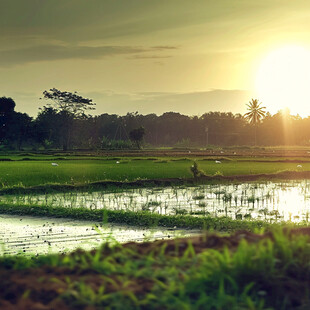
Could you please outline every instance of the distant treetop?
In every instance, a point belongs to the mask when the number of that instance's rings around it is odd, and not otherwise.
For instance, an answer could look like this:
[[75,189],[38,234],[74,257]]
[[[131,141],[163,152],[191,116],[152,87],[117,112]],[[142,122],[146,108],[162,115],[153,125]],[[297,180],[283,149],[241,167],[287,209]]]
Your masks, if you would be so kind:
[[262,107],[258,100],[259,99],[251,99],[251,100],[247,106],[247,110],[250,112],[247,112],[244,116],[247,121],[252,124],[255,125],[261,122],[261,121],[265,116],[266,112],[265,111],[266,107]]
[[85,111],[90,110],[94,110],[96,104],[92,102],[92,99],[85,98],[79,95],[75,91],[74,93],[66,91],[61,91],[55,88],[53,88],[48,91],[43,91],[43,95],[45,99],[50,99],[54,103],[49,103],[46,107],[51,107],[55,109],[59,112],[65,112],[70,114],[76,117],[83,116],[85,115]]
[[15,106],[16,106],[15,102],[12,98],[8,97],[0,97],[0,114],[8,114],[14,112]]

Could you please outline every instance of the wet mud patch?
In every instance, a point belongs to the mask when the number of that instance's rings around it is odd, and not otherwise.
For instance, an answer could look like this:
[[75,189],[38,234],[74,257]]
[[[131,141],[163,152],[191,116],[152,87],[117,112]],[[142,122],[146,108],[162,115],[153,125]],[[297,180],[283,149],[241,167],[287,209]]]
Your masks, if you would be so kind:
[[0,254],[10,255],[15,254],[21,255],[26,254],[30,255],[37,254],[60,253],[69,252],[78,248],[89,250],[97,247],[104,242],[108,242],[113,243],[117,242],[122,243],[132,241],[143,242],[141,241],[171,238],[176,236],[189,235],[199,231],[188,231],[176,229],[171,230],[156,228],[158,229],[150,229],[139,227],[132,227],[108,223],[103,224],[99,222],[95,223],[90,221],[81,221],[66,219],[40,217],[5,215],[0,215]]

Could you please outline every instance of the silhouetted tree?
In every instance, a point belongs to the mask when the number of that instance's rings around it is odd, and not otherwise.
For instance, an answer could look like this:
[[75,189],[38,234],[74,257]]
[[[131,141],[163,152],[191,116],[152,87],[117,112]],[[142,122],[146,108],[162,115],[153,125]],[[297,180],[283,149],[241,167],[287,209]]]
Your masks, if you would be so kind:
[[16,105],[14,99],[7,97],[0,97],[0,138],[1,142],[12,147],[16,147],[20,150],[23,143],[32,140],[32,118],[25,113],[15,112],[14,110]]
[[7,139],[11,142],[9,143],[15,143],[18,150],[21,150],[23,144],[30,140],[33,140],[32,122],[32,118],[28,115],[26,113],[14,112],[12,116],[7,135]]
[[[240,114],[235,114],[228,112],[209,112],[199,116],[188,116],[173,112],[169,112],[159,116],[153,114],[143,115],[136,113],[128,113],[123,116],[112,114],[104,114],[92,117],[82,117],[74,118],[72,122],[70,141],[72,147],[97,149],[102,147],[112,149],[129,148],[128,138],[130,131],[135,132],[141,126],[146,129],[142,140],[154,146],[164,146],[185,147],[189,146],[200,147],[206,145],[206,128],[208,128],[208,144],[222,146],[254,144],[254,122]],[[282,145],[286,143],[304,145],[310,145],[310,117],[306,118],[290,115],[288,111],[285,115],[281,112],[274,115],[266,113],[264,119],[261,115],[256,123],[257,127],[257,144],[263,143],[267,145]],[[36,129],[37,140],[47,147],[63,147],[64,127],[62,113],[51,107],[43,107],[33,125]],[[135,137],[131,136],[132,146],[141,148],[141,140],[135,143]],[[4,132],[10,132],[15,129],[11,125],[10,130]]]
[[12,98],[8,97],[0,97],[0,113],[1,115],[6,114],[13,113],[16,105],[14,100]]
[[74,120],[88,117],[84,114],[88,110],[93,110],[95,105],[92,101],[92,99],[84,98],[80,96],[75,93],[65,91],[61,91],[53,87],[50,91],[44,91],[43,94],[44,98],[52,101],[52,103],[48,103],[44,108],[53,108],[61,118],[61,128],[59,129],[62,134],[62,140],[63,150],[66,151],[70,145],[70,143],[74,121]]
[[130,140],[134,142],[139,150],[141,148],[141,144],[143,139],[143,137],[145,134],[145,128],[141,126],[141,127],[131,130],[129,134]]
[[251,101],[247,105],[248,109],[246,109],[250,112],[247,112],[244,116],[247,121],[249,121],[250,124],[254,126],[255,136],[255,147],[257,143],[257,124],[261,122],[261,121],[264,117],[266,113],[264,109],[266,109],[266,107],[260,107],[261,103],[259,103],[257,99],[251,99]]
[[9,129],[9,125],[11,121],[15,106],[15,102],[12,98],[8,97],[1,97],[0,100],[0,140],[3,142],[7,137],[7,136]]
[[41,144],[46,148],[51,146],[58,147],[62,146],[61,133],[60,131],[61,127],[61,116],[57,112],[57,110],[51,107],[43,107],[40,111],[34,123],[35,130],[34,132],[36,141]]

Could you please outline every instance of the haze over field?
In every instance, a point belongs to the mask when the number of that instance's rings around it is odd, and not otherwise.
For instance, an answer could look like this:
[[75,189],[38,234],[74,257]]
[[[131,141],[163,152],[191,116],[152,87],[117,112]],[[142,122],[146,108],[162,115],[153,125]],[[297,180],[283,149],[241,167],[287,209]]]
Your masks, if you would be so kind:
[[0,0],[0,70],[1,96],[11,96],[16,102],[18,111],[26,112],[33,116],[37,114],[42,92],[53,87],[63,90],[74,91],[91,98],[97,103],[96,114],[105,113],[123,114],[135,111],[144,114],[174,111],[189,115],[200,114],[210,111],[227,111],[244,113],[250,97],[258,97],[272,114],[287,106],[293,114],[309,115],[310,58],[309,53],[310,2],[306,1],[274,0],[251,1],[159,0],[155,1],[125,0],[52,0]]

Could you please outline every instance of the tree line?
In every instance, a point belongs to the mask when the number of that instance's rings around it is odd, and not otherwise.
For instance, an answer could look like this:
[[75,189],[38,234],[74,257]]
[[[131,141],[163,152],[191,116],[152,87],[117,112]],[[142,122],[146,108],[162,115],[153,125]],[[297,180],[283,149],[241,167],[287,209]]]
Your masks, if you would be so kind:
[[13,98],[0,97],[0,149],[16,149],[20,150],[24,148],[40,149],[120,149],[141,148],[142,144],[149,146],[169,146],[182,148],[191,147],[204,147],[212,145],[220,146],[281,145],[310,145],[310,117],[292,116],[287,110],[281,111],[273,115],[264,112],[257,100],[252,99],[248,106],[249,112],[244,115],[227,112],[208,112],[198,116],[189,116],[174,112],[168,112],[161,115],[152,114],[142,115],[137,112],[127,114],[123,116],[105,113],[97,116],[92,116],[87,113],[95,108],[95,104],[91,99],[80,97],[77,93],[65,92],[54,88],[43,92],[42,107],[37,116],[33,118],[26,114],[15,111],[15,103]]

